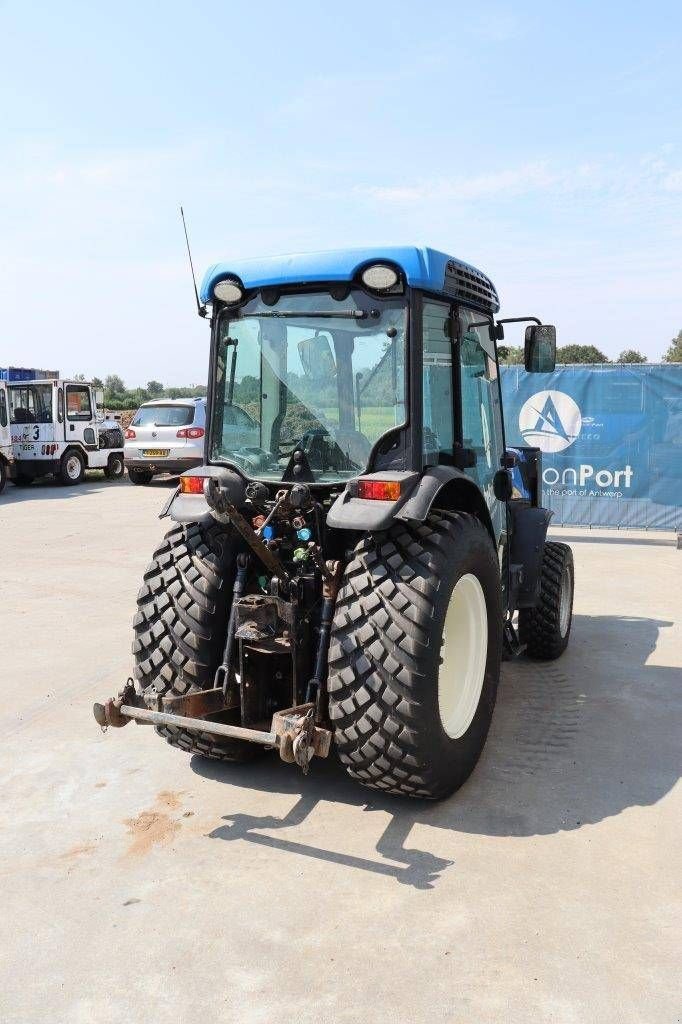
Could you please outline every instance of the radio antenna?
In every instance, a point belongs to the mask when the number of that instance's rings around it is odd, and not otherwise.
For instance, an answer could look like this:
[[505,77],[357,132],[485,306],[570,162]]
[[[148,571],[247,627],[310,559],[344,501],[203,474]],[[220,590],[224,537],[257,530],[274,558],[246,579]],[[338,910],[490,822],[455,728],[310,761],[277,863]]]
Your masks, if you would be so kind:
[[197,310],[198,315],[201,317],[207,317],[207,308],[200,303],[197,287],[187,228],[183,208],[181,204],[180,209],[184,231],[191,273]]

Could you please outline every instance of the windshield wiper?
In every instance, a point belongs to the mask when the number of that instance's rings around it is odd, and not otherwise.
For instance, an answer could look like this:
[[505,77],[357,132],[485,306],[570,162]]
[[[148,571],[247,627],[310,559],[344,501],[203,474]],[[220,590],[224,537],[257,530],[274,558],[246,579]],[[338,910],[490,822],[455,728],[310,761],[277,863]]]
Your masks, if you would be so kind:
[[256,317],[281,318],[329,318],[356,319],[377,318],[381,315],[378,310],[372,310],[368,311],[362,310],[320,311],[288,311],[284,310],[278,311],[266,311],[250,314]]

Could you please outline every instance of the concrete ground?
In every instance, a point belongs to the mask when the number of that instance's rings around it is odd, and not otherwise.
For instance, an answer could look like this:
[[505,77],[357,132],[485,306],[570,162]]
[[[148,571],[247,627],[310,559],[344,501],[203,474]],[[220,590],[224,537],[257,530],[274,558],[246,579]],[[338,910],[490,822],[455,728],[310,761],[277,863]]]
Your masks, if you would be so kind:
[[101,1024],[251,1022],[397,1022],[668,1024],[681,1019],[680,974],[680,691],[682,683],[681,556],[670,536],[556,530],[573,544],[577,566],[576,612],[571,647],[557,664],[507,663],[489,742],[476,772],[460,793],[438,806],[396,801],[360,788],[332,761],[315,763],[307,779],[272,755],[245,767],[220,766],[173,750],[145,726],[101,733],[91,716],[92,701],[115,693],[131,672],[131,621],[138,582],[165,525],[156,518],[169,485],[142,488],[95,479],[76,489],[41,483],[23,491],[9,485],[0,500],[3,679],[0,761],[0,867],[3,897],[0,968],[0,1020],[6,1024]]

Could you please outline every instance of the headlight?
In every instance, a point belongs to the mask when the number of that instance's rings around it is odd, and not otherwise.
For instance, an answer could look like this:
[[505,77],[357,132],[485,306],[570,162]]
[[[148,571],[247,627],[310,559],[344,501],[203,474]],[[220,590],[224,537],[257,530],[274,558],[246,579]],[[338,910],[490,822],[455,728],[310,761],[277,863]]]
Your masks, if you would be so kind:
[[220,301],[231,304],[233,304],[242,300],[244,293],[243,289],[239,282],[233,279],[229,279],[218,282],[214,287],[213,290],[214,297]]
[[396,285],[399,279],[397,271],[393,267],[381,264],[377,264],[368,267],[362,272],[361,277],[362,282],[369,288],[376,291],[385,291],[390,289]]

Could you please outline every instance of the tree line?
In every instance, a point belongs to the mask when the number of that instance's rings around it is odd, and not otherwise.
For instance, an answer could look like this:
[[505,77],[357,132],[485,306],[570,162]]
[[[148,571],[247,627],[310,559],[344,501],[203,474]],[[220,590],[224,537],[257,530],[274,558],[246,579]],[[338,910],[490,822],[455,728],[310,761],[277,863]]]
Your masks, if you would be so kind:
[[[92,378],[93,386],[104,389],[104,403],[107,408],[114,410],[135,409],[145,402],[153,399],[206,397],[207,391],[205,384],[192,387],[165,387],[160,381],[152,380],[143,387],[128,389],[120,375],[110,374],[103,381],[97,377]],[[557,364],[596,364],[613,362],[594,345],[569,345],[557,348]],[[235,391],[235,400],[247,404],[258,401],[258,382],[256,378],[245,377]],[[498,351],[500,363],[516,365],[524,363],[524,352],[521,346],[498,345]],[[682,328],[671,342],[661,361],[669,363],[682,363]],[[639,364],[647,362],[647,358],[636,349],[628,348],[621,352],[613,364]],[[74,380],[86,380],[84,374],[76,374]],[[237,391],[245,392],[238,396]]]
[[[611,363],[610,359],[594,345],[580,345],[575,344],[563,346],[557,349],[557,364],[588,364]],[[524,364],[524,352],[523,347],[500,345],[498,349],[500,363],[511,364]],[[682,329],[676,337],[672,339],[666,352],[662,358],[662,362],[673,363],[682,363]],[[637,349],[629,348],[622,351],[616,360],[612,360],[614,364],[641,364],[649,361]]]
[[[113,373],[105,377],[103,381],[97,377],[93,377],[91,383],[97,388],[104,389],[104,407],[113,410],[123,410],[136,409],[142,404],[150,400],[205,397],[208,389],[203,385],[192,387],[166,387],[159,381],[151,380],[143,387],[128,389],[121,377]],[[87,378],[82,374],[76,374],[74,380],[83,380]]]

